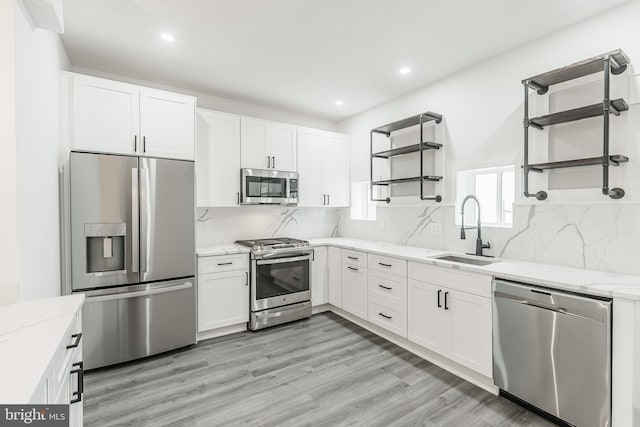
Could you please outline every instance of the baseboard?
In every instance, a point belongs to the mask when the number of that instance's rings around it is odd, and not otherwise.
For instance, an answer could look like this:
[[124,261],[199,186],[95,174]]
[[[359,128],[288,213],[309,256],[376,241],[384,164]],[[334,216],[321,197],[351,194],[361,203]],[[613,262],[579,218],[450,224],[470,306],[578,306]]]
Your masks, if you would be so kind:
[[485,376],[429,350],[414,343],[404,338],[394,334],[376,325],[349,313],[333,305],[329,305],[328,310],[377,335],[424,359],[473,384],[495,395],[499,395],[499,389],[493,383],[493,379]]
[[329,311],[331,310],[331,306],[327,303],[318,305],[312,307],[312,314],[316,314],[324,312]]
[[197,342],[214,338],[235,333],[247,331],[247,323],[240,323],[242,324],[232,325],[228,326],[207,331],[197,333]]

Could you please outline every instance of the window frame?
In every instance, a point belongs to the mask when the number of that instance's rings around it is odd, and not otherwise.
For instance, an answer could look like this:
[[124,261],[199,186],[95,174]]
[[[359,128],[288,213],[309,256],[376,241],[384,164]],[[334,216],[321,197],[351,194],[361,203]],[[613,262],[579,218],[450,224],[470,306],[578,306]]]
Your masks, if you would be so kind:
[[[457,171],[457,179],[460,179],[462,173],[466,180],[465,186],[467,193],[464,195],[456,194],[456,204],[459,213],[461,209],[461,204],[463,197],[467,194],[476,194],[476,178],[480,175],[496,174],[496,214],[498,222],[481,222],[482,226],[501,228],[513,228],[513,203],[515,205],[516,187],[516,182],[515,167],[512,163],[507,165],[493,166],[477,168],[461,169]],[[511,210],[511,222],[506,222],[505,217],[506,207],[502,207],[503,197],[503,176],[505,172],[513,174],[514,188],[513,202]],[[473,219],[473,223],[465,222],[465,226],[475,225],[476,209],[475,203],[473,208],[469,211]],[[455,225],[462,225],[459,221],[460,216],[456,215]]]

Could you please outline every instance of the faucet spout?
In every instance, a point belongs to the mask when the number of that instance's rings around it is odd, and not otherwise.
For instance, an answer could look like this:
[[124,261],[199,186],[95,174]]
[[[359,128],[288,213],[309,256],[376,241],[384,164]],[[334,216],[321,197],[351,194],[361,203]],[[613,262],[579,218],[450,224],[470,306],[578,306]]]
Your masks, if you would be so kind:
[[481,211],[479,199],[474,195],[471,194],[464,197],[461,207],[461,231],[460,238],[465,240],[466,236],[465,234],[464,217],[464,211],[466,202],[470,199],[474,200],[477,205],[477,226],[472,228],[477,228],[477,235],[476,244],[475,255],[480,256],[484,256],[483,249],[487,249],[490,248],[490,244],[488,241],[485,245],[482,241],[481,226]]

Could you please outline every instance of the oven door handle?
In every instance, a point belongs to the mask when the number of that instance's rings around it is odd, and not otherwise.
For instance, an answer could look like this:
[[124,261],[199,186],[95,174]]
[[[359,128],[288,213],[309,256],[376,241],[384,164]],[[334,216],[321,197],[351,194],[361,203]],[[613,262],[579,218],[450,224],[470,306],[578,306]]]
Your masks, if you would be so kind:
[[256,264],[259,265],[277,264],[307,260],[311,260],[311,254],[307,255],[294,257],[281,257],[273,259],[262,259],[256,260]]

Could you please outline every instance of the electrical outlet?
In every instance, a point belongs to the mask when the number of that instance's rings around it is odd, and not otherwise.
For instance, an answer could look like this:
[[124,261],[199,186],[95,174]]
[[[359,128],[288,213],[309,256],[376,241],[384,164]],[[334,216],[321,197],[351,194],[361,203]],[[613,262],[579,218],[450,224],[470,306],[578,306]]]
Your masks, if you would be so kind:
[[384,231],[385,229],[385,221],[383,220],[378,220],[379,228],[380,231]]
[[433,222],[430,226],[430,230],[432,235],[442,235],[442,224]]

